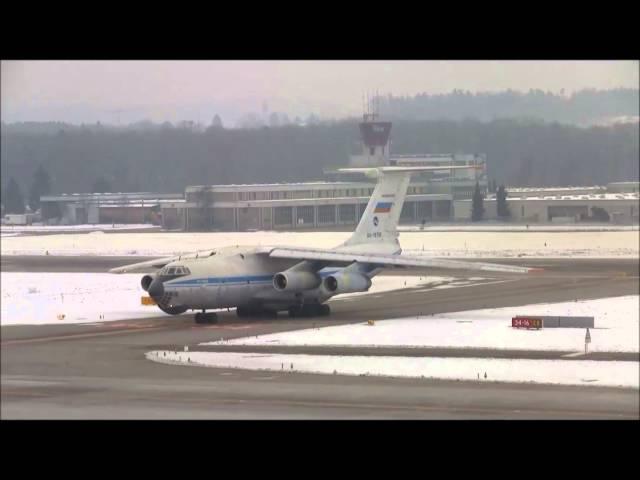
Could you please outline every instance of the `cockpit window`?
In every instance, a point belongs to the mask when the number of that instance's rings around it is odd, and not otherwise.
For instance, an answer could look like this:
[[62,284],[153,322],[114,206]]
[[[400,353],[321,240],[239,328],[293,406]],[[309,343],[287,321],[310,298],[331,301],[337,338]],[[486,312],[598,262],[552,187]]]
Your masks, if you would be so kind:
[[189,275],[191,274],[190,270],[186,267],[182,266],[167,266],[160,270],[159,275],[162,276],[169,276],[173,277],[180,276]]

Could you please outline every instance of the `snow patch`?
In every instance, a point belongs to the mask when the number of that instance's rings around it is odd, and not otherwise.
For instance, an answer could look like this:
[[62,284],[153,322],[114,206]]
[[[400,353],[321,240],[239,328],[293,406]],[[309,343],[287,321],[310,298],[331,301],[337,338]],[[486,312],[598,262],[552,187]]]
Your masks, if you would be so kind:
[[[301,247],[332,248],[343,242],[350,236],[351,232],[235,232],[191,233],[147,232],[143,233],[115,233],[103,236],[80,234],[67,234],[4,238],[1,247],[1,255],[43,255],[47,251],[52,255],[113,255],[168,256],[219,248],[231,245],[275,245]],[[401,232],[399,240],[405,254],[422,254],[437,257],[479,258],[484,257],[526,257],[530,258],[551,257],[639,257],[640,231],[582,232],[493,232],[464,231],[454,232]]]
[[[538,330],[515,329],[511,327],[511,318],[517,315],[560,315],[595,316],[595,329],[590,330],[591,338],[590,351],[611,351],[638,352],[640,340],[639,319],[639,295],[573,302],[527,305],[516,307],[477,310],[389,320],[376,321],[374,326],[369,326],[363,317],[363,323],[293,331],[248,338],[241,338],[225,341],[225,345],[343,346],[432,347],[479,348],[521,350],[582,351],[584,347],[585,330],[577,328],[554,328]],[[219,342],[210,342],[202,345],[214,345]]]
[[269,355],[259,355],[247,353],[203,352],[151,351],[146,354],[146,359],[167,364],[270,371],[286,373],[291,372],[369,376],[429,378],[486,382],[514,382],[547,384],[590,385],[639,389],[639,362],[497,359],[491,358],[442,358],[347,356],[299,355],[273,354]]
[[116,275],[97,273],[42,273],[2,272],[0,277],[1,283],[1,310],[0,321],[1,325],[23,324],[56,324],[85,323],[148,317],[165,315],[156,306],[141,306],[140,297],[145,294],[140,285],[140,274],[130,274]]
[[19,234],[38,233],[63,232],[104,231],[127,230],[136,229],[159,228],[159,225],[147,224],[81,224],[77,225],[31,225],[17,226],[1,225],[0,230],[3,236],[8,236],[12,233],[15,235]]

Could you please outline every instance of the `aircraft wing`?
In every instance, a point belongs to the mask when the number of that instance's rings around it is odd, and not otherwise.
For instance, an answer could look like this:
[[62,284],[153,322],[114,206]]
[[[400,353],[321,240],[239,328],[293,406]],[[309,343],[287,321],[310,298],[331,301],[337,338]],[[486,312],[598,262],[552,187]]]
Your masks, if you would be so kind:
[[382,267],[425,267],[449,269],[491,271],[511,273],[528,273],[542,269],[499,264],[454,260],[450,260],[438,258],[400,255],[353,253],[341,252],[333,250],[288,248],[284,247],[276,247],[265,253],[274,258],[284,258],[344,264],[349,264],[355,262],[370,264]]
[[125,273],[134,272],[151,269],[159,269],[172,262],[183,259],[189,259],[207,257],[215,254],[215,250],[208,250],[206,251],[200,251],[167,257],[159,258],[147,261],[127,265],[115,268],[109,270],[109,273]]
[[173,257],[167,257],[136,263],[114,268],[109,270],[109,273],[126,273],[155,268],[157,269],[161,268],[170,263],[178,259],[178,255]]

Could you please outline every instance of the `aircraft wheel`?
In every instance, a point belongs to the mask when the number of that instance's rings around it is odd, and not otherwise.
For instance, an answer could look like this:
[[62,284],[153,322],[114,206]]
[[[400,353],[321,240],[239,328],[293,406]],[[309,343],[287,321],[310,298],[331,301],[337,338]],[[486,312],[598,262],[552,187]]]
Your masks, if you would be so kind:
[[196,324],[200,324],[204,323],[203,314],[201,313],[196,313],[194,317],[195,322]]
[[247,309],[244,307],[238,306],[236,310],[236,313],[239,318],[244,318],[248,316],[248,309]]

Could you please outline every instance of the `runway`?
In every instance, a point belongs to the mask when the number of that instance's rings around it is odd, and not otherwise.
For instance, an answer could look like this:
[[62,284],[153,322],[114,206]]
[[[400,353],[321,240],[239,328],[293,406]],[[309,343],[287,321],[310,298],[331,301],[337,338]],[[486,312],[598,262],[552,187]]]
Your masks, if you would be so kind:
[[[490,274],[508,281],[461,288],[425,291],[418,288],[332,301],[332,317],[311,319],[238,320],[233,312],[221,315],[220,325],[195,326],[190,315],[110,322],[94,325],[3,326],[1,350],[2,418],[126,418],[313,419],[336,418],[374,419],[383,418],[408,419],[539,419],[639,419],[639,392],[634,390],[587,386],[575,387],[484,382],[468,382],[263,372],[163,365],[146,360],[143,355],[150,350],[192,347],[202,342],[329,325],[345,324],[367,320],[422,315],[427,322],[429,314],[494,307],[638,294],[638,260],[560,259],[519,259],[505,262],[546,268],[542,274],[522,276]],[[2,271],[100,271],[138,259],[103,257],[40,257],[2,257]]]

